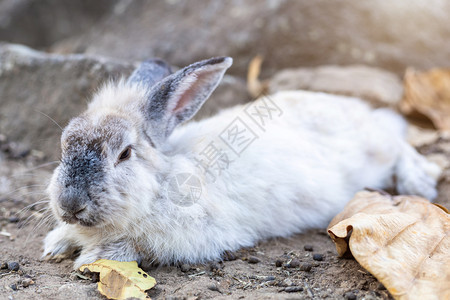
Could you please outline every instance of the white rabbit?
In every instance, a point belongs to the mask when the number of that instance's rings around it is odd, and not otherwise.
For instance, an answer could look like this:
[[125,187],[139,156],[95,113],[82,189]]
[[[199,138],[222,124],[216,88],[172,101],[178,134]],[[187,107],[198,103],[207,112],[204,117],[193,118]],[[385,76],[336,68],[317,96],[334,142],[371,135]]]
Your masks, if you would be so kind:
[[380,189],[395,185],[400,193],[421,195],[431,199],[436,198],[436,179],[440,172],[439,168],[417,153],[404,139],[405,123],[401,117],[386,109],[372,110],[359,99],[301,91],[280,92],[269,97],[264,97],[246,106],[235,107],[203,121],[177,126],[193,117],[218,84],[227,68],[232,64],[232,58],[224,57],[197,62],[171,75],[162,62],[150,67],[144,63],[127,82],[110,83],[98,92],[84,113],[70,122],[62,134],[62,161],[55,170],[48,189],[52,211],[60,223],[45,239],[44,256],[51,259],[62,258],[81,248],[75,267],[103,258],[124,261],[136,260],[145,266],[155,262],[166,264],[179,262],[196,263],[220,258],[224,251],[254,245],[258,240],[278,236],[284,237],[314,227],[326,227],[331,218],[340,211],[356,192],[366,187]]

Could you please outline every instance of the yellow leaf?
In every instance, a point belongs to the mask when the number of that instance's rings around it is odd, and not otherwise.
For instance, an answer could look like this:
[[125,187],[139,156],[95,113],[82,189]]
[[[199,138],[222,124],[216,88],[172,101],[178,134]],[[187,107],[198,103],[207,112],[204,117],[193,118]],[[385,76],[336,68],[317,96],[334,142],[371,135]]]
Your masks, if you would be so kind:
[[400,104],[400,110],[407,115],[425,116],[430,119],[437,129],[450,129],[450,69],[433,69],[427,72],[418,72],[412,69],[407,69],[404,80],[404,96]]
[[358,263],[375,276],[388,290],[397,299],[450,299],[450,217],[447,211],[423,198],[414,196],[398,196],[394,197],[376,192],[369,192],[365,191],[357,193],[353,200],[349,202],[345,209],[333,219],[329,226],[328,233],[335,243],[339,256],[351,253]]
[[79,270],[82,271],[87,268],[92,272],[99,272],[100,274],[98,285],[98,291],[109,299],[126,299],[132,297],[140,299],[144,299],[148,298],[145,291],[153,287],[156,283],[155,279],[151,277],[141,269],[140,269],[135,261],[129,262],[123,262],[101,259],[93,263],[81,266]]

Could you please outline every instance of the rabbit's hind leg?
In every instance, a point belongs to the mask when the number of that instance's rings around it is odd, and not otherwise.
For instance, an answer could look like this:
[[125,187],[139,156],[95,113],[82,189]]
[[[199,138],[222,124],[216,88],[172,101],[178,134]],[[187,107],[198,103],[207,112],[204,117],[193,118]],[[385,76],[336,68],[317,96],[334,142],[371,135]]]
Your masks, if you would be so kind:
[[373,141],[370,148],[382,147],[386,155],[394,154],[395,157],[393,169],[396,181],[395,184],[397,191],[401,194],[418,195],[433,200],[437,195],[436,185],[442,170],[435,164],[430,162],[405,141],[407,123],[401,116],[389,109],[381,108],[373,111],[372,115],[375,121],[375,125],[380,133],[380,138]]
[[428,161],[425,157],[420,154],[411,146],[405,142],[402,145],[403,150],[400,154],[395,170],[397,191],[401,194],[420,195],[432,201],[437,195],[437,188],[436,190],[437,181],[441,173],[440,167],[433,163]]

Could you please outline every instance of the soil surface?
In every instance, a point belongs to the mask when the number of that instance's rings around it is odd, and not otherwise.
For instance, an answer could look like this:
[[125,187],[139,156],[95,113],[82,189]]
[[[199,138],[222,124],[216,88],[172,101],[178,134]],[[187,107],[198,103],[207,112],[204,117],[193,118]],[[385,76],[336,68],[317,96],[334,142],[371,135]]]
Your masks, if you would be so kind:
[[[190,265],[159,267],[147,271],[156,279],[157,285],[148,294],[154,299],[206,299],[210,298],[227,299],[391,299],[390,295],[382,285],[353,259],[342,259],[337,257],[334,245],[324,229],[316,229],[284,239],[280,238],[261,242],[257,246],[226,255],[226,260],[205,265]],[[72,260],[66,260],[59,263],[51,263],[40,260],[43,239],[51,227],[51,219],[46,208],[45,186],[56,163],[45,163],[40,154],[32,151],[21,155],[12,155],[4,152],[0,153],[0,260],[2,266],[0,273],[0,299],[105,299],[97,291],[95,281],[72,270]],[[432,156],[448,157],[450,140],[440,139],[419,149],[422,153]],[[439,196],[436,202],[450,208],[450,170],[447,168],[439,185]],[[4,263],[18,262],[19,271],[10,271]],[[320,254],[321,260],[314,259],[314,254]]]

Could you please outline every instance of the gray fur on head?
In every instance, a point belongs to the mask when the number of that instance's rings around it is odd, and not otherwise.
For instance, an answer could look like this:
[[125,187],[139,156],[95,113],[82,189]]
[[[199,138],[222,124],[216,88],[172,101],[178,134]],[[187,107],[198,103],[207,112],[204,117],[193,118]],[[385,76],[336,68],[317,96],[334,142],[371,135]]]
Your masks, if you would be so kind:
[[231,57],[217,57],[195,63],[188,66],[174,73],[155,84],[148,93],[148,100],[143,107],[144,114],[147,119],[148,127],[146,130],[148,136],[156,146],[161,145],[172,132],[177,125],[190,119],[194,116],[218,85],[222,78],[225,72],[231,65],[233,61]]

